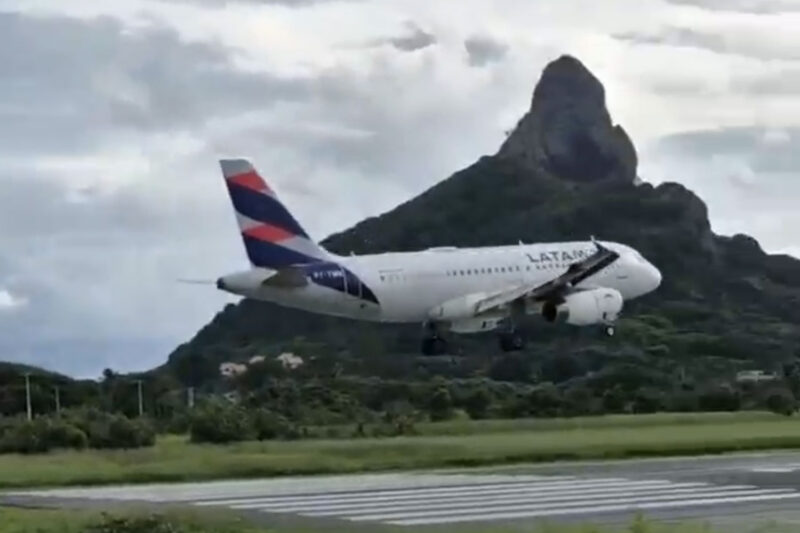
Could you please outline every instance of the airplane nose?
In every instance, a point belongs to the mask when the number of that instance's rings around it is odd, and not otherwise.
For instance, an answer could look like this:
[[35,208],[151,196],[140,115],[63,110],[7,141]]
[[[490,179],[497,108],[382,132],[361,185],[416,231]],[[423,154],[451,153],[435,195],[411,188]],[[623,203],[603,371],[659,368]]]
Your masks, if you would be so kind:
[[650,263],[648,266],[650,282],[652,287],[651,290],[657,289],[660,285],[662,281],[662,275],[659,269]]

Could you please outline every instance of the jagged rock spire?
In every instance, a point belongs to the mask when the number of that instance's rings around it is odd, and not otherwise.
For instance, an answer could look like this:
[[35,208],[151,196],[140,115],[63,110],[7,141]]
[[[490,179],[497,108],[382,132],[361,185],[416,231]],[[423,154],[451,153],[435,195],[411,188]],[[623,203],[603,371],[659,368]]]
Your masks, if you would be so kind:
[[607,180],[634,182],[636,178],[637,156],[632,142],[622,127],[613,125],[605,103],[605,92],[602,83],[576,58],[565,55],[547,65],[534,91],[530,109],[502,145],[498,153],[498,157],[513,159],[532,170],[543,170],[562,178],[576,181],[589,182]]

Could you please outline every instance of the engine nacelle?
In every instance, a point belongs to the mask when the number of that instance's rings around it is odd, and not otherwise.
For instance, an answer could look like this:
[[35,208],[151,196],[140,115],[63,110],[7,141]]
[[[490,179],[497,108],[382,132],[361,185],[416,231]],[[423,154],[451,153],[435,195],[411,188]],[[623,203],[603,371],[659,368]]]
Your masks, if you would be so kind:
[[462,334],[477,333],[491,331],[497,328],[500,321],[502,321],[502,317],[490,317],[488,318],[476,318],[453,321],[450,326],[450,330],[453,332]]
[[476,305],[486,297],[483,293],[475,293],[449,300],[440,305],[433,308],[429,313],[429,317],[434,320],[447,321],[455,321],[474,318]]
[[583,326],[610,323],[616,320],[623,307],[623,298],[618,290],[606,288],[596,289],[578,292],[568,295],[563,303],[559,304],[548,302],[542,307],[542,314],[545,319],[550,322],[562,321],[572,325]]

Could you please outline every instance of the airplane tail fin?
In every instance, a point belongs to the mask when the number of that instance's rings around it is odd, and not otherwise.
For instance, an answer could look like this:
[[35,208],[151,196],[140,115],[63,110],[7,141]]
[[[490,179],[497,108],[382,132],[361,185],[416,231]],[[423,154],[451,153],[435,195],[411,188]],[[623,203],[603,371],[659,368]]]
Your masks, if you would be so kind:
[[253,266],[278,269],[292,265],[312,263],[322,261],[328,257],[328,253],[312,240],[259,174],[251,163],[245,159],[221,159],[220,165],[235,212],[248,257]]

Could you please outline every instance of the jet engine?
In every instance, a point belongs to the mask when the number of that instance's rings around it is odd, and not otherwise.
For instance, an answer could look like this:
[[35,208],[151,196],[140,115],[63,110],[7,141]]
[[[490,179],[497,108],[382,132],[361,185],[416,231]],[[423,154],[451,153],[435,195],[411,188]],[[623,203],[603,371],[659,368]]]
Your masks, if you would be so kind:
[[616,320],[623,307],[623,298],[619,291],[607,287],[573,293],[567,296],[562,303],[547,302],[542,308],[542,316],[549,322],[562,321],[572,325],[581,326],[610,323]]

